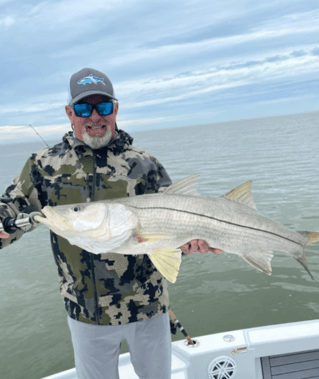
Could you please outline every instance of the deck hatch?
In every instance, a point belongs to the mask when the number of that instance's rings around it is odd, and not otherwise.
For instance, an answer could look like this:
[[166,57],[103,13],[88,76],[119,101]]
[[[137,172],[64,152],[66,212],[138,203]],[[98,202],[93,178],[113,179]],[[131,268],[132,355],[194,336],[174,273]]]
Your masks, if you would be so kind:
[[261,362],[263,373],[263,379],[310,379],[319,378],[319,350],[310,350],[312,351],[307,351],[282,355],[277,355],[265,357],[261,357]]

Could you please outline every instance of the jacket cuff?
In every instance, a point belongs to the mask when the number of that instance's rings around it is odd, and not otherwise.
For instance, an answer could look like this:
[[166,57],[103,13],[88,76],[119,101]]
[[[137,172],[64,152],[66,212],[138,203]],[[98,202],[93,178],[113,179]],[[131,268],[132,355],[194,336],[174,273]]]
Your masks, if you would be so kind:
[[[7,217],[16,217],[19,212],[12,202],[10,203],[6,203],[0,202],[0,222],[2,223],[3,219]],[[0,249],[2,249],[16,241],[21,238],[24,233],[24,231],[22,230],[18,230],[12,234],[11,233],[9,238],[0,238]]]

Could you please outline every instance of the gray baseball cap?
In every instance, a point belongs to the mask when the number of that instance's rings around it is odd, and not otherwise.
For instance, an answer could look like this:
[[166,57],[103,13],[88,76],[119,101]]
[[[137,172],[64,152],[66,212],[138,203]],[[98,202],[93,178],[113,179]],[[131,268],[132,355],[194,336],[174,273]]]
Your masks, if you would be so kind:
[[70,79],[69,94],[68,104],[72,106],[79,101],[84,98],[88,96],[98,94],[106,96],[113,99],[117,101],[114,91],[113,86],[109,78],[103,73],[97,70],[89,68],[84,68],[79,71],[73,74]]

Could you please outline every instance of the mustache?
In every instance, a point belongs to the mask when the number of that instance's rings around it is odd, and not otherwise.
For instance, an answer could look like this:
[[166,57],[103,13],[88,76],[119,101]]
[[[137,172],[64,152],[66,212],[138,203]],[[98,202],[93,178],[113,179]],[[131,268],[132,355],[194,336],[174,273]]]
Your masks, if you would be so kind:
[[99,127],[106,126],[106,128],[108,127],[108,123],[104,122],[100,122],[96,123],[92,122],[88,122],[86,123],[82,126],[87,127]]

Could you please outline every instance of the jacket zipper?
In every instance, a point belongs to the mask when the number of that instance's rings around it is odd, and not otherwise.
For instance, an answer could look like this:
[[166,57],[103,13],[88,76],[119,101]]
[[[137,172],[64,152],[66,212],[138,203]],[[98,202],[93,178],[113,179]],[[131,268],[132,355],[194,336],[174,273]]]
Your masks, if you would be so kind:
[[[97,319],[96,324],[99,324],[99,313],[98,300],[97,291],[95,283],[95,279],[94,262],[93,254],[91,254],[91,255],[92,277],[94,290],[94,296],[96,311],[96,317]],[[94,152],[93,153],[93,175],[92,192],[91,201],[94,201],[95,199],[96,176],[96,156]]]

